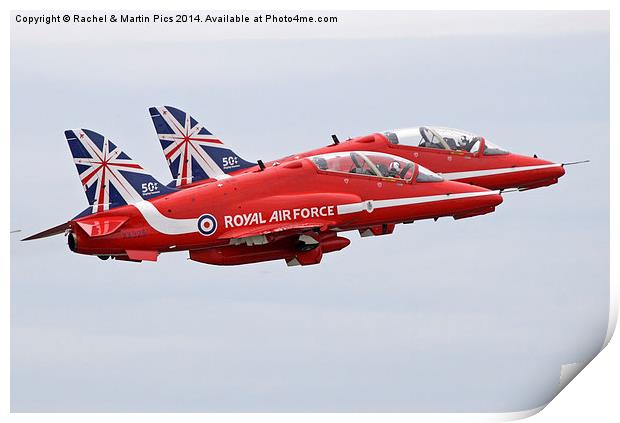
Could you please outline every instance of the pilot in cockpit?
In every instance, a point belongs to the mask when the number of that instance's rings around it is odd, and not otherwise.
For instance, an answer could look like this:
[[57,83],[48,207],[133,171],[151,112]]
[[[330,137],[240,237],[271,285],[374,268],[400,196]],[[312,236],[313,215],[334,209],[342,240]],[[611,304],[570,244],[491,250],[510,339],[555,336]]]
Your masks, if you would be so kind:
[[459,140],[458,145],[458,149],[462,150],[466,150],[467,144],[468,146],[469,141],[468,137],[466,135],[462,135]]
[[465,151],[470,151],[474,144],[478,141],[478,137],[474,137],[471,139],[468,138],[467,135],[463,135],[460,137],[459,144],[459,149]]
[[401,166],[399,162],[397,161],[392,161],[389,166],[388,169],[388,175],[386,176],[393,178],[401,178]]

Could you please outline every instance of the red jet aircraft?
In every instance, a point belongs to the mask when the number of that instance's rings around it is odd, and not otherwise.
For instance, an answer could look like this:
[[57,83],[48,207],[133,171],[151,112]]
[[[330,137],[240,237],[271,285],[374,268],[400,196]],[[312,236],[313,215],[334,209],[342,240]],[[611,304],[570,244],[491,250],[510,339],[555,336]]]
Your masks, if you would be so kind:
[[[178,165],[177,178],[168,186],[161,184],[110,140],[88,129],[64,131],[90,206],[68,222],[27,238],[35,239],[62,233],[68,235],[69,248],[77,253],[129,261],[156,260],[161,252],[188,250],[190,259],[208,264],[231,265],[283,259],[290,265],[307,265],[319,263],[323,254],[342,249],[351,242],[339,232],[358,230],[362,236],[390,234],[396,224],[449,216],[459,219],[492,212],[503,200],[498,192],[467,184],[450,181],[405,158],[364,148],[352,151],[332,150],[266,167],[242,161],[204,128],[188,116],[177,114],[178,120],[186,130],[180,140],[176,133],[182,129],[168,127],[169,133],[160,136],[171,165]],[[187,184],[204,170],[211,172],[210,183]],[[230,169],[247,169],[232,177],[219,166]]]
[[[438,127],[423,126],[412,128],[387,131],[354,138],[341,142],[333,135],[334,144],[307,152],[289,156],[272,162],[266,162],[267,166],[325,153],[362,150],[380,152],[396,155],[415,162],[441,175],[446,179],[497,190],[514,189],[525,190],[556,184],[565,171],[564,166],[569,163],[559,164],[537,158],[511,153],[480,136],[461,130]],[[149,109],[156,130],[177,187],[183,187],[220,178],[229,174],[234,175],[256,169],[256,164],[243,160],[188,114],[174,107],[162,106]],[[398,169],[379,169],[385,177],[394,174]]]
[[368,150],[385,152],[413,160],[440,174],[446,179],[475,185],[491,189],[503,190],[511,188],[525,190],[547,186],[557,183],[559,178],[565,174],[564,164],[555,163],[537,158],[511,153],[481,137],[469,132],[450,128],[421,126],[413,128],[392,130],[351,139],[339,144],[337,138],[332,146],[302,154],[316,154],[323,150],[336,149],[343,151],[363,147]]

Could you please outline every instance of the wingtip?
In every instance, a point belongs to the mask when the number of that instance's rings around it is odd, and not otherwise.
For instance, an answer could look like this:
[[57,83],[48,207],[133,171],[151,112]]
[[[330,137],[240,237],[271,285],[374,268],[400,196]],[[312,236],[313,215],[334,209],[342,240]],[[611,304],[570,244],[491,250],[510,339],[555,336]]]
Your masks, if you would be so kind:
[[27,241],[44,238],[60,234],[65,232],[66,230],[71,228],[69,221],[65,223],[61,224],[38,233],[32,235],[25,238],[21,239],[21,241]]

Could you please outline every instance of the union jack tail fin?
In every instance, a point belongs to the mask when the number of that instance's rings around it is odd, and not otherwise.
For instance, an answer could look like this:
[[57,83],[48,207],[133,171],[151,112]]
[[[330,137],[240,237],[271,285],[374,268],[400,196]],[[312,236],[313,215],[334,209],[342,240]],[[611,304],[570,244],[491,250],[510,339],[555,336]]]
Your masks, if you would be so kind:
[[133,160],[110,140],[99,134],[87,129],[65,130],[65,135],[70,149],[90,206],[88,210],[94,213],[156,197],[175,190],[160,183],[143,169],[141,165]]
[[185,112],[170,106],[149,107],[150,114],[161,144],[166,159],[174,180],[171,184],[180,187],[202,180],[211,178],[220,179],[227,177],[229,173],[257,165],[241,158],[214,135],[202,124],[198,123],[195,119]]

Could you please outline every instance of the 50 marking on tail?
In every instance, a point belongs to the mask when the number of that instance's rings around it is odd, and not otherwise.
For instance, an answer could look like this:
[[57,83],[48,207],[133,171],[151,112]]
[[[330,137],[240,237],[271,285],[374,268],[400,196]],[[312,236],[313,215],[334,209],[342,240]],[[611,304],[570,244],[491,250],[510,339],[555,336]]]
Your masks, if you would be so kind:
[[145,195],[150,195],[159,194],[159,183],[157,182],[149,182],[145,183],[142,183],[141,187],[142,189],[142,194]]

